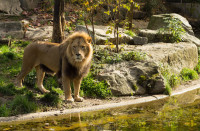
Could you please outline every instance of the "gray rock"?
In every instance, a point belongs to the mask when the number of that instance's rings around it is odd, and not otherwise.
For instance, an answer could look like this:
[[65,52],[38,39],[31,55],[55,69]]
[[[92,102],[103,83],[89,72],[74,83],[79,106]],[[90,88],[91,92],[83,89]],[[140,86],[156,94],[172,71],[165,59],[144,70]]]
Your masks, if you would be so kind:
[[[173,73],[178,74],[183,68],[187,68],[194,69],[198,62],[198,52],[197,47],[195,44],[187,42],[180,42],[179,44],[167,43],[159,42],[161,43],[154,43],[141,46],[134,47],[134,50],[137,50],[146,53],[148,57],[147,58],[148,61],[151,61],[156,63],[159,65],[168,65]],[[133,49],[129,47],[130,49],[125,48],[125,50],[133,50]]]
[[[109,39],[109,41],[114,43],[115,45],[116,41],[116,38],[114,36],[114,32],[113,30],[111,34],[106,34],[107,29],[108,31],[109,26],[99,26],[95,25],[94,27],[95,31],[95,36],[93,36],[92,30],[92,26],[88,26],[89,33],[93,40],[95,39],[97,45],[103,45],[107,39],[108,41]],[[132,38],[129,36],[123,33],[123,29],[121,28],[119,28],[119,33],[120,31],[121,37],[119,39],[119,43],[128,43]],[[88,32],[85,26],[79,25],[78,25],[75,30],[78,31],[83,31],[87,33],[88,33]]]
[[23,24],[21,22],[17,21],[9,21],[5,22],[0,22],[0,37],[8,37],[10,36],[14,38],[23,38],[24,34],[23,29]]
[[132,40],[130,40],[132,41],[127,44],[134,45],[144,45],[148,43],[148,38],[146,37],[134,36]]
[[19,0],[0,0],[0,11],[2,11],[10,15],[20,15],[21,14],[22,10],[20,6],[21,5]]
[[40,0],[19,0],[21,4],[21,7],[26,10],[28,10],[36,8]]
[[53,27],[51,26],[43,26],[45,27],[41,27],[33,28],[29,27],[26,32],[26,37],[29,39],[33,39],[42,40],[43,39],[52,37],[52,33]]
[[200,47],[200,40],[196,37],[187,33],[184,35],[183,34],[183,39],[182,37],[183,41],[192,43],[196,45],[198,47]]
[[[125,62],[117,64],[109,65],[106,66],[100,73],[97,77],[100,80],[106,80],[110,86],[111,91],[113,95],[118,96],[130,95],[137,94],[144,94],[148,93],[155,94],[162,93],[166,90],[165,89],[164,81],[163,84],[156,84],[161,82],[165,80],[160,76],[159,78],[159,74],[158,67],[156,64],[147,62],[136,62],[130,61],[132,62]],[[152,76],[158,74],[158,78],[152,79]],[[144,76],[145,78],[141,80],[141,76]]]
[[142,19],[146,17],[146,12],[135,10],[133,12],[133,19]]
[[175,18],[181,21],[182,23],[183,28],[187,31],[186,32],[190,33],[189,34],[194,36],[194,33],[191,26],[187,20],[187,19],[180,15],[175,13],[170,13],[172,14],[167,14],[153,15],[150,19],[150,21],[148,25],[147,29],[156,30],[157,30],[164,27],[168,25],[169,24],[165,22],[164,18],[171,16],[174,18]]

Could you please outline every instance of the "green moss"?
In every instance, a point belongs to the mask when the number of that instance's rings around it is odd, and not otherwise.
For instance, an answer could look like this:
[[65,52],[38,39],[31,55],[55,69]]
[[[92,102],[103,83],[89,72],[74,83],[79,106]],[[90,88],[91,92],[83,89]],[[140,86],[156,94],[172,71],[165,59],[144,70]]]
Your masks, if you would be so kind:
[[188,68],[184,68],[184,70],[183,68],[180,74],[180,75],[184,82],[185,81],[194,80],[199,78],[198,73],[194,70]]

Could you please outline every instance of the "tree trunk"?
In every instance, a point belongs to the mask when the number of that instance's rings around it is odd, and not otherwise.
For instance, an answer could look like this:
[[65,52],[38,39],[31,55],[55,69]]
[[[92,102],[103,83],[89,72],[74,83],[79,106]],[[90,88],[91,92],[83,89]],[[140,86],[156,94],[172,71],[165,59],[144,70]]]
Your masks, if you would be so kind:
[[52,42],[59,43],[61,43],[63,41],[64,37],[65,20],[64,10],[64,7],[65,1],[63,0],[54,0],[54,11],[53,26],[53,31],[52,38]]
[[129,26],[129,30],[132,30],[132,26],[133,14],[133,9],[134,5],[132,1],[131,4],[130,11],[128,12],[128,16]]

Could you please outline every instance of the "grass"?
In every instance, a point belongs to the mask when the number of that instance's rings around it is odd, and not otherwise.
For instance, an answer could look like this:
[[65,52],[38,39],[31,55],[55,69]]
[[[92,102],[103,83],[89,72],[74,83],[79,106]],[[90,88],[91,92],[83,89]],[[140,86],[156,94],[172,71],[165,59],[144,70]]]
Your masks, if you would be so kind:
[[37,109],[38,108],[36,103],[31,101],[25,96],[17,95],[14,99],[10,104],[10,107],[12,111],[11,115],[12,113],[12,115],[23,114],[33,112],[35,112]]
[[185,81],[194,80],[199,78],[198,73],[194,70],[188,68],[184,68],[181,72],[180,75],[184,82]]

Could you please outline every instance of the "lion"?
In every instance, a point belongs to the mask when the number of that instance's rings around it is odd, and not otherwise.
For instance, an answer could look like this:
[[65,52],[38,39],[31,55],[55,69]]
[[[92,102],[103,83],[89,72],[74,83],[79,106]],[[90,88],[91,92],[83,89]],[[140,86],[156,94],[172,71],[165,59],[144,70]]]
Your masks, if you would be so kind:
[[[78,102],[82,102],[83,98],[79,96],[79,92],[82,79],[88,74],[90,67],[93,54],[93,50],[91,42],[92,40],[90,36],[86,33],[82,32],[76,32],[72,34],[60,44],[56,43],[44,42],[37,42],[29,44],[24,50],[23,60],[22,65],[21,71],[18,75],[16,79],[16,84],[18,87],[22,87],[22,82],[25,76],[34,68],[36,69],[37,83],[38,88],[39,88],[42,93],[46,93],[50,92],[49,90],[45,89],[43,85],[43,81],[45,74],[46,73],[50,73],[54,75],[56,74],[62,78],[62,82],[65,96],[65,100],[68,102],[73,102],[74,100]],[[73,82],[74,88],[74,98],[72,97],[71,92],[71,82]]]

